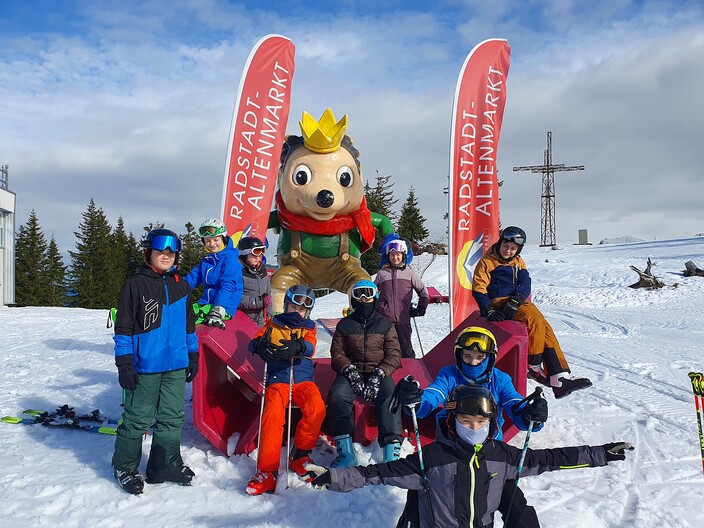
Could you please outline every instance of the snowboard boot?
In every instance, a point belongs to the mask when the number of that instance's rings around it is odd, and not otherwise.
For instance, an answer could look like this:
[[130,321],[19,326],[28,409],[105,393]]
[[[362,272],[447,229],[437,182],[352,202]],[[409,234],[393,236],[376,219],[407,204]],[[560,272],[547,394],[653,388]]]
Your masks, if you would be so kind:
[[389,462],[399,460],[400,456],[401,448],[401,443],[397,441],[385,445],[383,449],[384,455],[384,463]]
[[134,495],[138,495],[143,492],[144,484],[144,479],[137,469],[123,471],[115,469],[114,472],[114,476],[122,489],[127,492]]
[[173,482],[183,486],[190,485],[191,481],[195,474],[188,466],[182,465],[180,466],[175,466],[155,471],[151,471],[147,470],[147,483],[151,484],[155,484],[167,482]]
[[353,443],[350,435],[342,435],[334,437],[336,449],[338,454],[331,464],[330,468],[340,468],[349,467],[357,465],[357,459],[353,449]]
[[311,457],[309,455],[311,451],[309,450],[301,450],[294,446],[289,459],[289,468],[297,474],[302,481],[310,483],[316,475],[305,468],[305,464],[313,464]]
[[249,495],[254,496],[260,495],[264,493],[274,493],[276,486],[276,476],[274,472],[259,471],[248,481],[245,492]]
[[554,397],[557,399],[561,399],[578,390],[585,389],[592,386],[592,382],[586,378],[569,378],[563,373],[562,373],[557,375],[551,376],[550,380]]

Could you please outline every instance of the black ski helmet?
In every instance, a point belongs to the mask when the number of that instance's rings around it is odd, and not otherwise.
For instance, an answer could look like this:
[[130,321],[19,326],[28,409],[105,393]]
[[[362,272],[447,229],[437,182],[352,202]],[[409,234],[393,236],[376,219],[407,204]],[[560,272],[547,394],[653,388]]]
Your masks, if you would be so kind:
[[248,237],[242,237],[237,244],[237,248],[240,253],[246,255],[251,253],[253,249],[261,248],[263,250],[267,249],[265,245],[259,238],[247,236]]
[[499,245],[502,243],[507,241],[515,243],[518,247],[518,252],[517,250],[516,255],[520,254],[525,244],[527,239],[525,231],[522,228],[514,226],[508,226],[501,231],[499,238]]
[[182,242],[176,233],[170,230],[162,228],[158,228],[150,231],[142,241],[141,245],[144,250],[144,256],[146,264],[150,264],[151,249],[155,249],[159,251],[168,249],[176,254],[174,268],[178,267],[180,255],[182,248]]
[[497,419],[499,412],[498,406],[490,390],[483,386],[477,385],[459,385],[452,392],[445,405],[445,409],[448,417],[447,422],[449,428],[456,433],[455,424],[455,419],[457,414],[480,415],[490,419],[490,426],[488,438],[493,438],[498,431],[498,424]]

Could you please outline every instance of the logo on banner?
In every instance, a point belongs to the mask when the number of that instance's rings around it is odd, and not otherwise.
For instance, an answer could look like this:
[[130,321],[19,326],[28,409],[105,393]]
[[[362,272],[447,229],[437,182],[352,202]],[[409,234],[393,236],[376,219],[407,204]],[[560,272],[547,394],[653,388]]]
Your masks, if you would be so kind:
[[456,269],[460,285],[467,290],[471,290],[473,273],[477,263],[483,255],[483,246],[482,242],[483,234],[480,234],[476,239],[468,241],[464,244],[458,255],[457,264]]

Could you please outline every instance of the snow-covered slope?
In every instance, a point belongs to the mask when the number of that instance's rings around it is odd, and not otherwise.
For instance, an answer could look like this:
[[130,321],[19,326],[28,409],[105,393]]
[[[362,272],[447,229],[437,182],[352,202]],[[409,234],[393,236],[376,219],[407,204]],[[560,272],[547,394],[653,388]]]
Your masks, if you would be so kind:
[[[701,342],[704,337],[704,277],[683,278],[684,261],[692,260],[704,268],[704,238],[596,246],[572,246],[559,250],[526,247],[524,254],[533,278],[533,298],[552,323],[575,374],[592,378],[595,387],[556,402],[549,394],[550,418],[544,430],[531,436],[531,446],[540,447],[628,440],[637,447],[627,461],[604,468],[555,472],[523,480],[521,485],[545,527],[692,527],[700,525],[704,488],[693,401],[687,372],[704,370]],[[395,526],[406,492],[386,487],[371,487],[344,495],[317,491],[292,479],[289,490],[281,478],[277,494],[254,498],[244,495],[244,485],[255,470],[255,458],[240,456],[225,458],[193,428],[189,401],[183,440],[183,458],[198,474],[190,488],[167,484],[148,486],[141,497],[127,496],[113,481],[110,468],[113,437],[30,426],[0,424],[0,527],[64,526],[102,526],[310,527],[322,524],[352,527]],[[0,415],[16,414],[27,408],[49,408],[68,402],[84,412],[99,407],[107,415],[119,415],[120,392],[113,363],[112,332],[105,328],[106,312],[76,309],[0,307]],[[426,317],[417,319],[419,332],[426,352],[448,332],[448,305],[430,305]],[[654,292],[627,288],[638,278],[629,265],[643,269],[648,256],[657,264],[653,271],[670,286]],[[447,257],[437,257],[424,272],[424,281],[447,293]],[[313,317],[339,317],[346,297],[334,293],[319,300]],[[360,461],[378,461],[379,449],[374,445],[360,449]],[[421,254],[413,265],[422,271],[429,257]],[[333,455],[318,450],[313,456],[328,463]],[[519,434],[511,443],[522,445],[525,435]]]

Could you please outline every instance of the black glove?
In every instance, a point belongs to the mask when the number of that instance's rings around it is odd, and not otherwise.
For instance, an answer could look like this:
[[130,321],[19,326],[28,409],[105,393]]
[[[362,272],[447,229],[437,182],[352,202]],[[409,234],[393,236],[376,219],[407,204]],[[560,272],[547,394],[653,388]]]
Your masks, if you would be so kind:
[[411,318],[424,316],[426,312],[426,308],[418,306],[420,307],[411,306],[410,311],[410,316]]
[[492,308],[487,308],[485,317],[490,321],[495,322],[499,322],[504,320],[505,319],[505,315],[500,311],[496,310]]
[[198,372],[199,366],[199,353],[188,353],[189,361],[188,365],[186,368],[186,383],[192,382],[196,376]]
[[520,300],[511,296],[501,307],[500,310],[506,320],[513,320],[521,304]]
[[377,367],[374,370],[368,379],[362,395],[364,400],[370,402],[374,402],[378,395],[382,379],[386,376],[383,370]]
[[304,464],[304,468],[311,474],[315,475],[315,476],[311,483],[314,488],[320,490],[328,489],[331,483],[331,475],[329,471],[324,467],[308,463],[310,464]]
[[305,356],[306,346],[306,342],[304,338],[298,338],[287,340],[281,340],[281,344],[274,347],[274,354],[277,359],[286,360],[293,357],[298,358]]
[[213,306],[208,314],[204,317],[203,323],[207,326],[216,326],[224,331],[225,328],[225,323],[222,321],[226,313],[223,307],[217,306]]
[[123,389],[133,391],[136,389],[138,381],[138,375],[134,369],[133,362],[131,353],[120,356],[116,356],[115,363],[118,369],[118,374],[119,384]]
[[255,339],[253,347],[254,352],[262,358],[265,362],[269,362],[275,360],[274,350],[270,341],[271,332],[272,328],[268,328],[263,335]]
[[634,449],[633,445],[627,442],[616,442],[612,443],[608,443],[601,446],[599,446],[604,448],[607,462],[618,461],[626,460],[625,452],[629,451]]
[[414,379],[412,375],[408,375],[398,382],[389,405],[389,411],[393,413],[397,412],[399,406],[403,406],[414,407],[420,403],[423,391],[420,387],[420,383]]
[[537,424],[546,422],[548,417],[548,407],[547,402],[543,397],[539,397],[534,400],[527,403],[520,409],[513,410],[515,413],[520,415],[526,423],[533,421]]
[[362,377],[357,368],[353,365],[349,365],[342,371],[342,375],[344,375],[350,384],[353,391],[356,395],[362,396],[365,389],[364,382]]

